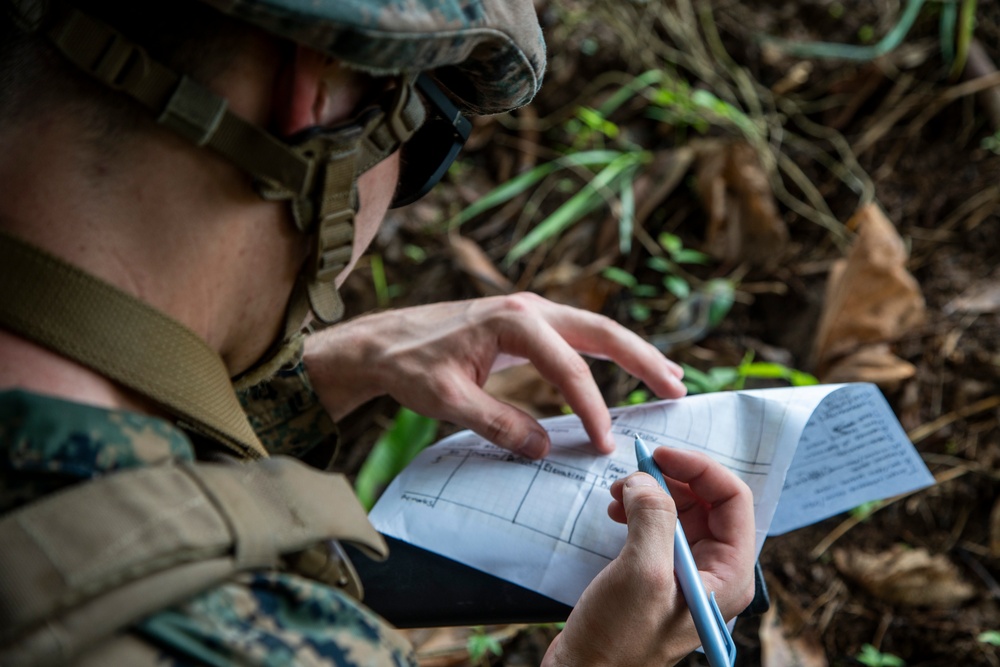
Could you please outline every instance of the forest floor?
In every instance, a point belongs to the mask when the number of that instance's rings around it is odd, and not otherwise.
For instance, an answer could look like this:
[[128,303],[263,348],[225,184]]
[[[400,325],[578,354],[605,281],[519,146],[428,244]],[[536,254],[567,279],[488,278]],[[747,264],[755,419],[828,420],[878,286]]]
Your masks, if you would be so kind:
[[[533,104],[509,115],[478,120],[464,156],[447,181],[420,203],[391,213],[369,257],[346,287],[350,312],[527,290],[611,316],[659,345],[670,357],[705,373],[720,388],[732,388],[746,357],[813,374],[821,381],[876,381],[938,482],[931,488],[767,540],[760,557],[773,605],[767,616],[740,619],[735,630],[740,665],[1000,665],[1000,234],[1000,74],[1000,6],[995,2],[927,2],[899,46],[858,60],[798,55],[764,36],[802,42],[820,40],[871,45],[892,32],[914,0],[761,0],[727,1],[539,0],[550,65],[542,92]],[[412,634],[425,665],[536,665],[556,630],[546,626],[427,630]],[[518,257],[529,231],[593,180],[601,167],[570,166],[459,225],[454,217],[502,183],[553,161],[596,149],[636,157],[600,190],[598,204]],[[391,401],[379,399],[350,419],[345,432],[360,444],[341,463],[355,472],[374,438],[396,411]],[[562,401],[534,377],[517,377],[499,392],[537,414],[558,414]],[[609,405],[620,404],[643,387],[604,361],[592,365]],[[493,638],[503,647],[500,655],[478,654]],[[939,20],[956,6],[957,27]],[[783,383],[749,377],[746,387]],[[971,9],[976,24],[962,21]]]

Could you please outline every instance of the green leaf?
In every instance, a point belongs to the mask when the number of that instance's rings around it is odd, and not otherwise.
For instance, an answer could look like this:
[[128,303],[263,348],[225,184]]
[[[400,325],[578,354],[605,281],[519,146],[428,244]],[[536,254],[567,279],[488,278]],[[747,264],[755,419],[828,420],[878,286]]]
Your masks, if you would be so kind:
[[711,379],[708,375],[697,369],[686,364],[682,364],[684,371],[683,382],[688,389],[689,393],[693,394],[710,393],[719,390],[713,384]]
[[405,244],[403,247],[403,252],[406,257],[415,263],[419,264],[424,262],[427,258],[427,254],[425,250],[419,246],[412,244]]
[[661,257],[654,256],[649,258],[646,263],[647,267],[664,274],[672,273],[676,270],[676,266],[668,259]]
[[598,112],[605,118],[609,116],[619,107],[637,94],[640,90],[661,82],[669,78],[669,74],[664,70],[657,69],[648,71],[639,75],[626,85],[622,87],[608,98],[599,108]]
[[741,379],[738,369],[733,367],[715,367],[709,370],[709,376],[713,382],[721,390],[730,388]]
[[656,286],[647,284],[641,284],[635,286],[632,290],[633,297],[642,298],[653,298],[659,295],[660,291]]
[[679,299],[686,299],[690,294],[690,286],[684,278],[676,275],[666,275],[663,279],[664,287],[671,293]]
[[881,507],[883,503],[880,501],[869,501],[855,507],[850,510],[849,514],[855,519],[859,521],[866,521],[875,511]]
[[995,646],[1000,646],[1000,631],[994,630],[990,630],[980,633],[977,637],[977,641]]
[[820,384],[818,378],[808,373],[794,369],[791,369],[789,380],[792,386],[811,386]]
[[370,265],[374,289],[376,294],[377,303],[380,308],[389,308],[391,299],[385,271],[382,256],[378,254],[373,254],[370,258]]
[[868,667],[904,667],[905,661],[897,656],[879,651],[872,644],[864,644],[862,649],[856,657],[857,660]]
[[753,362],[741,367],[741,372],[744,377],[748,377],[762,379],[785,379],[789,377],[790,373],[790,369],[783,365],[770,362]]
[[680,237],[670,233],[664,232],[658,236],[658,243],[673,257],[675,254],[683,249],[683,243]]
[[638,281],[633,275],[622,269],[617,267],[607,267],[602,271],[601,275],[605,278],[631,289],[637,286]]
[[631,318],[635,321],[640,322],[644,322],[651,317],[651,312],[650,308],[642,304],[636,303],[632,303],[629,307],[629,313]]
[[421,451],[432,442],[437,432],[438,422],[401,407],[390,427],[377,441],[358,474],[355,484],[355,489],[360,500],[367,509],[371,509],[382,489]]
[[498,639],[487,634],[480,628],[476,628],[476,631],[467,638],[467,648],[470,659],[474,662],[480,662],[488,655],[500,655],[502,652],[502,646]]
[[710,281],[703,287],[703,292],[710,296],[709,317],[709,324],[713,327],[718,326],[729,312],[735,300],[735,289],[733,283],[724,279],[715,279]]
[[673,254],[673,260],[679,264],[706,264],[711,261],[711,257],[705,253],[695,250],[683,248]]
[[645,403],[649,401],[651,396],[648,391],[641,389],[636,389],[628,394],[624,401],[618,405],[623,406],[637,405]]
[[686,364],[682,364],[684,371],[683,381],[690,393],[694,394],[720,392],[730,389],[734,383],[740,379],[738,369],[731,367],[716,367],[711,369],[706,373]]

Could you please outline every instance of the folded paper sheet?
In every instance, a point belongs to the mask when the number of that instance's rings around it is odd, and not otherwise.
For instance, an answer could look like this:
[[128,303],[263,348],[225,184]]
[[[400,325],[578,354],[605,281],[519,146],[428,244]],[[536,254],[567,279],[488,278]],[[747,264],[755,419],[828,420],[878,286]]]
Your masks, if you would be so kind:
[[576,416],[559,417],[542,421],[554,444],[549,457],[538,462],[517,457],[469,432],[458,433],[425,450],[389,486],[369,516],[380,531],[572,605],[590,581],[622,548],[627,530],[606,516],[612,482],[637,470],[632,445],[633,434],[640,434],[651,448],[662,445],[704,451],[741,477],[753,489],[758,553],[766,536],[802,527],[867,502],[929,486],[934,480],[900,427],[885,399],[873,384],[853,384],[727,392],[615,409],[611,412],[618,451],[605,457],[595,453]]

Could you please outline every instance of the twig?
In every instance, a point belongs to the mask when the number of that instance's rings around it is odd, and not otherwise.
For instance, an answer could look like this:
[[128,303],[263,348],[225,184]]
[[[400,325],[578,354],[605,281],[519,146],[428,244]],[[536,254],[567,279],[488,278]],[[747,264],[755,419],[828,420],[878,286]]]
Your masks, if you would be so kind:
[[[974,39],[970,45],[968,56],[963,75],[967,80],[974,81],[997,72],[996,67],[980,42]],[[984,109],[990,120],[991,127],[995,131],[1000,130],[1000,93],[992,87],[978,94],[977,99]]]
[[1000,406],[1000,395],[994,395],[958,410],[951,412],[923,425],[916,427],[907,434],[912,443],[916,444],[943,428],[959,420],[991,409]]
[[[922,490],[922,489],[895,496],[882,501],[875,506],[863,517],[850,516],[842,522],[822,540],[818,543],[810,553],[811,558],[816,559],[820,558],[835,542],[860,523],[875,513],[893,504]],[[958,478],[972,471],[969,467],[959,466],[935,475],[935,483],[939,485]]]

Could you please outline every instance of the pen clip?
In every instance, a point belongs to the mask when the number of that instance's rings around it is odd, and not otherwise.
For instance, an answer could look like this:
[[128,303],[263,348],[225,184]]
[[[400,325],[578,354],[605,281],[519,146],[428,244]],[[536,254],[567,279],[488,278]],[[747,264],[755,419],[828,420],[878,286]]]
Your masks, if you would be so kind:
[[728,655],[729,666],[734,665],[736,657],[736,647],[728,628],[716,601],[715,592],[709,594],[709,600],[711,609],[718,626],[725,645],[725,649]]

